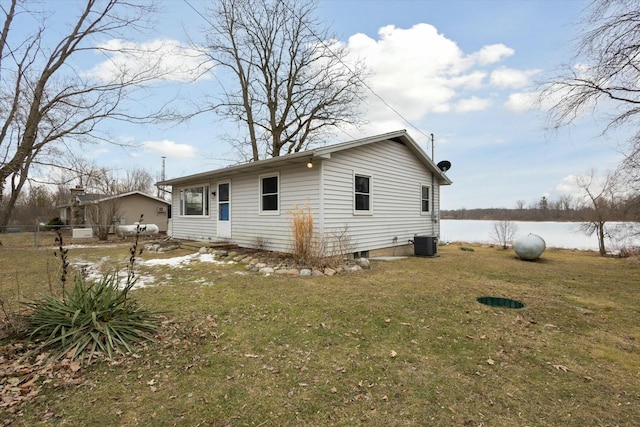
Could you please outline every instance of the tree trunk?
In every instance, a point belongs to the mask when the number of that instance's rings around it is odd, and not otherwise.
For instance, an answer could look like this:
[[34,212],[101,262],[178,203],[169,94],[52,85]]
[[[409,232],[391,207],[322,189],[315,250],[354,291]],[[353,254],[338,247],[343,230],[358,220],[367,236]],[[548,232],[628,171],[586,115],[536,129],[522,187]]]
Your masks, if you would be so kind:
[[605,223],[601,221],[598,225],[597,231],[599,248],[599,253],[602,257],[606,255],[604,227]]

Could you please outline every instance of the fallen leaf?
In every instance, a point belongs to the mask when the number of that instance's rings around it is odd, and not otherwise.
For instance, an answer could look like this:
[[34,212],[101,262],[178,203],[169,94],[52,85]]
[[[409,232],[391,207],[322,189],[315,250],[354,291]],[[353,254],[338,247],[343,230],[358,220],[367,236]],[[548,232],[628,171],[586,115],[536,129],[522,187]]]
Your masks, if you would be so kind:
[[332,387],[330,391],[332,392],[330,393],[337,393],[337,389],[336,387]]
[[70,370],[74,373],[79,371],[81,368],[81,366],[79,362],[75,361],[73,363],[72,361],[69,365]]
[[396,352],[392,350],[390,353],[390,357],[393,358],[397,357],[397,352]]
[[494,365],[495,363],[496,362],[492,359],[490,358],[485,361],[490,365]]
[[559,365],[551,365],[558,370],[561,370],[565,372],[569,372],[570,370],[569,368],[563,365],[561,365],[557,364]]

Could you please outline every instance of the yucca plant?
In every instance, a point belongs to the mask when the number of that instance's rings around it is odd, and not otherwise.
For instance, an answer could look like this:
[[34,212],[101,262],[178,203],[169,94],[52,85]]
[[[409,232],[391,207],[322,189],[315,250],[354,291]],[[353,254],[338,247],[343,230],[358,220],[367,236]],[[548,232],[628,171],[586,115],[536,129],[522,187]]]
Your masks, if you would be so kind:
[[30,336],[41,341],[41,348],[52,348],[56,358],[67,356],[90,363],[95,354],[107,355],[110,359],[117,353],[124,354],[132,351],[132,345],[145,340],[153,340],[153,336],[156,331],[157,321],[156,313],[142,309],[128,294],[135,284],[134,271],[135,256],[138,252],[138,236],[143,227],[138,226],[138,232],[131,250],[126,283],[121,284],[117,272],[105,274],[100,282],[89,282],[81,275],[76,275],[72,289],[65,286],[68,263],[66,258],[67,253],[62,244],[62,235],[58,235],[63,270],[61,280],[63,288],[61,297],[50,295],[44,295],[38,300],[26,304],[33,310],[30,319]]

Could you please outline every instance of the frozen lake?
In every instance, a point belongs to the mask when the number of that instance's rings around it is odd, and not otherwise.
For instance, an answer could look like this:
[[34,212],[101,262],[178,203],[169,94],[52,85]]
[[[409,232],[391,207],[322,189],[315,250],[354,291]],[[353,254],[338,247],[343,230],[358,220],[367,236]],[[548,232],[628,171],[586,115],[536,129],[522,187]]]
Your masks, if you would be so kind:
[[[537,234],[545,240],[547,247],[588,250],[598,250],[598,243],[595,235],[587,236],[580,231],[580,223],[562,222],[536,222],[510,221],[518,227],[517,236],[530,233]],[[497,243],[492,236],[495,220],[440,220],[441,229],[440,240],[444,242],[453,242],[457,241],[473,243]],[[625,238],[625,246],[640,245],[640,239]],[[606,244],[608,251],[617,249],[617,246],[607,239]],[[620,223],[613,222],[606,224],[610,227],[620,226]]]

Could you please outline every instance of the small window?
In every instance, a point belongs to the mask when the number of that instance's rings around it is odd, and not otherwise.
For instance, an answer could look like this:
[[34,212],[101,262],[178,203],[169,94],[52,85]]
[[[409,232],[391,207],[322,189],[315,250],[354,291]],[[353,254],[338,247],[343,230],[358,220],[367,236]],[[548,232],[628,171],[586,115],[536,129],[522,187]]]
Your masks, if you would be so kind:
[[209,215],[209,186],[199,186],[185,189],[180,192],[180,214],[184,216],[205,216]]
[[221,221],[230,221],[230,193],[229,189],[230,185],[229,183],[222,183],[218,185],[218,219]]
[[261,177],[261,212],[278,212],[279,206],[279,202],[278,198],[279,194],[278,181],[278,176]]
[[369,212],[371,209],[371,200],[370,181],[370,177],[361,175],[355,175],[354,180],[354,188],[355,190],[354,195],[355,207],[355,211],[360,212]]
[[421,185],[421,211],[422,213],[426,213],[430,212],[430,187],[428,186],[423,185],[422,187]]

